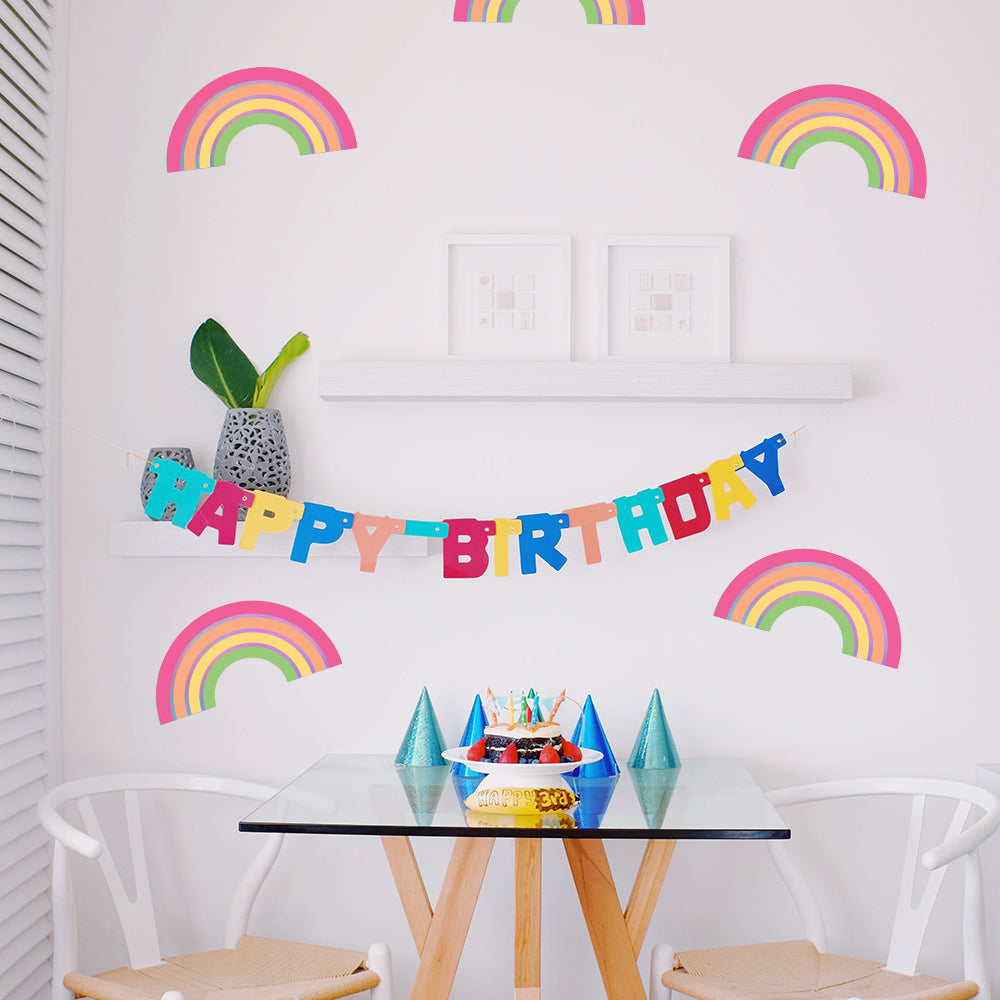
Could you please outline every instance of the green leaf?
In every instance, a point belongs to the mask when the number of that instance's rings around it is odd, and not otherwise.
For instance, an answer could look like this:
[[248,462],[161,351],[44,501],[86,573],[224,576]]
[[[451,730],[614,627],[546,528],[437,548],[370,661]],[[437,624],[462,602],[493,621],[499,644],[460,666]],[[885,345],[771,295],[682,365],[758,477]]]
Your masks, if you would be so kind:
[[253,401],[258,375],[254,366],[221,325],[210,317],[195,331],[190,350],[190,365],[196,377],[212,390],[229,408],[244,408],[256,405]]
[[261,408],[266,407],[278,379],[293,359],[304,353],[310,345],[308,336],[300,332],[289,339],[273,362],[257,379],[252,406]]

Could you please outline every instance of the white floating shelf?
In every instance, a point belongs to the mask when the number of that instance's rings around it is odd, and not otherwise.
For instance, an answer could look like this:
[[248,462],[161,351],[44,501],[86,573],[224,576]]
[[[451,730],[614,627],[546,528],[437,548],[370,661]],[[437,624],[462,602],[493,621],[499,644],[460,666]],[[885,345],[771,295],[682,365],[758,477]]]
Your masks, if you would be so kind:
[[[294,532],[292,528],[281,534],[260,534],[253,551],[242,550],[238,544],[231,546],[217,544],[217,532],[207,528],[201,537],[168,522],[147,520],[113,523],[110,528],[109,547],[112,555],[126,557],[222,557],[251,559],[255,557],[277,557],[289,559]],[[432,538],[396,534],[390,537],[378,559],[396,557],[423,557],[430,554]],[[331,557],[361,559],[353,536],[348,530],[337,542],[329,544],[314,544],[309,551],[308,560]]]
[[596,362],[519,362],[448,359],[439,361],[321,361],[319,368],[319,395],[326,400],[451,400],[473,399],[552,400],[707,400],[757,401],[778,400],[834,401],[852,398],[852,372],[848,364],[754,364],[607,360]]

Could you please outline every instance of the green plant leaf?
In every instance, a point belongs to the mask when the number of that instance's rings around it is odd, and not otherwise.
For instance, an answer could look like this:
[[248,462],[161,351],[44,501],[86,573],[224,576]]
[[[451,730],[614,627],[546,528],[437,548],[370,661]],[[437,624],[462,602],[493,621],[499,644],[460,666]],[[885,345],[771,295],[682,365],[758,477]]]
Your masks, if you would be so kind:
[[258,374],[254,366],[222,326],[210,317],[195,331],[190,350],[190,365],[196,377],[212,390],[229,408],[244,408],[256,405],[253,401]]
[[291,361],[305,352],[310,345],[308,336],[300,332],[289,339],[273,362],[257,379],[252,406],[261,408],[266,407],[272,392],[278,380]]

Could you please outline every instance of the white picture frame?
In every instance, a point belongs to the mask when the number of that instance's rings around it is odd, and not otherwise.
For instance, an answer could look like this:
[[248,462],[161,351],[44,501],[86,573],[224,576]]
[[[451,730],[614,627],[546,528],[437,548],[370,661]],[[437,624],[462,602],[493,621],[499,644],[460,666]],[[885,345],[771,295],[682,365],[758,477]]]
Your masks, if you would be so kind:
[[730,358],[730,239],[725,236],[627,236],[605,236],[602,241],[604,289],[603,302],[603,357],[611,358],[728,362]]
[[487,360],[571,360],[571,318],[570,235],[527,235],[519,234],[475,235],[452,234],[445,236],[445,316],[448,357]]

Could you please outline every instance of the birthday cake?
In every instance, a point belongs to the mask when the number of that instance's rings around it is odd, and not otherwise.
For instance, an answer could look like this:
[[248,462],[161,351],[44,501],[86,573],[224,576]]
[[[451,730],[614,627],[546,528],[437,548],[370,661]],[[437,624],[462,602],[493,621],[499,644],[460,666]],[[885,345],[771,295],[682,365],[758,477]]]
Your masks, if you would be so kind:
[[508,746],[514,744],[517,756],[516,762],[523,763],[538,762],[543,747],[552,747],[558,759],[562,759],[562,729],[559,723],[552,721],[543,721],[538,723],[500,723],[488,726],[484,730],[485,744],[485,759],[496,762],[500,761],[505,751],[511,756]]
[[540,700],[533,690],[516,698],[512,692],[508,698],[506,711],[502,711],[492,692],[488,688],[486,702],[490,720],[483,730],[483,736],[467,750],[467,760],[506,764],[566,763],[581,760],[581,751],[562,736],[562,727],[554,718],[565,697],[565,690],[555,699],[547,716],[542,717]]

